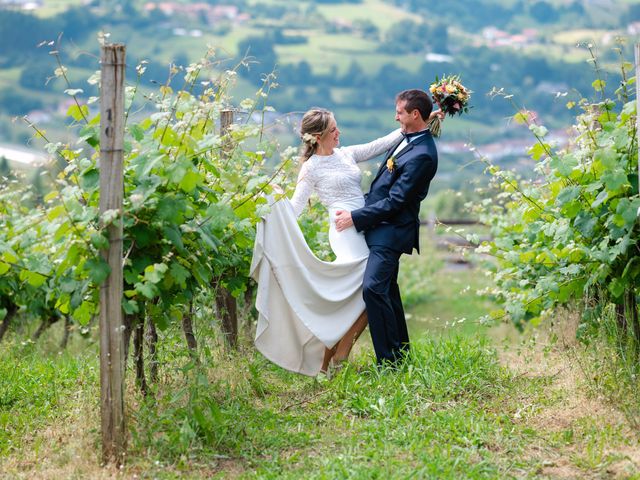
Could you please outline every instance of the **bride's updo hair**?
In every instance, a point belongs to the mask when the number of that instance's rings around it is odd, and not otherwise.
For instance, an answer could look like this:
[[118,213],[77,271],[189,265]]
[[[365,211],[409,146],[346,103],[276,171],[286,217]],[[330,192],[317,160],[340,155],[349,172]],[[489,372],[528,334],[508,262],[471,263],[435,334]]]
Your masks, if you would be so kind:
[[300,159],[301,163],[306,161],[316,152],[318,147],[317,136],[322,136],[328,129],[330,121],[333,117],[333,113],[325,109],[314,107],[306,112],[303,117],[301,122],[300,133],[302,144]]

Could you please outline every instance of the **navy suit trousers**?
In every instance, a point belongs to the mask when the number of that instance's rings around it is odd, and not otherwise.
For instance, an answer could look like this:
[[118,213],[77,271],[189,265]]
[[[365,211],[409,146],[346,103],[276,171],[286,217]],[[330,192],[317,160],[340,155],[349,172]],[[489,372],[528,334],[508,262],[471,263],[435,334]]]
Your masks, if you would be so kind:
[[370,249],[370,253],[363,280],[363,296],[367,309],[369,327],[378,364],[389,361],[394,363],[402,358],[409,346],[409,337],[397,281],[399,268],[399,259],[402,253],[387,247],[372,245]]

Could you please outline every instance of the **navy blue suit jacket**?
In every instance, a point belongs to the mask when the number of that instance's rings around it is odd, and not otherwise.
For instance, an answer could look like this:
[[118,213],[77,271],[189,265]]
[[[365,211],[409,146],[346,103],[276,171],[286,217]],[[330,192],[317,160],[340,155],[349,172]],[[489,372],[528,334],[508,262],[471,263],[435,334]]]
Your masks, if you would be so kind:
[[437,170],[438,158],[436,147],[431,133],[427,132],[410,143],[395,156],[395,166],[391,173],[385,164],[398,145],[388,151],[365,199],[365,206],[351,212],[354,225],[357,231],[364,231],[368,246],[384,246],[405,253],[411,253],[414,248],[419,252],[419,215],[420,203],[427,195],[430,184]]

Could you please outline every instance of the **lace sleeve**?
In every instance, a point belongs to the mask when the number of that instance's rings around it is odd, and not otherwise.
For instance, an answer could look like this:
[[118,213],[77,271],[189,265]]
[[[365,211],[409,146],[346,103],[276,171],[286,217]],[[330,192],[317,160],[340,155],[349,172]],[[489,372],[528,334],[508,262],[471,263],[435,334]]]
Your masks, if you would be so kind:
[[302,166],[299,173],[295,191],[291,199],[291,203],[297,218],[300,216],[306,205],[306,204],[314,190],[313,172],[309,161],[305,161]]
[[399,142],[402,136],[399,128],[389,134],[366,144],[343,147],[343,151],[357,162],[365,161],[375,157],[388,150]]

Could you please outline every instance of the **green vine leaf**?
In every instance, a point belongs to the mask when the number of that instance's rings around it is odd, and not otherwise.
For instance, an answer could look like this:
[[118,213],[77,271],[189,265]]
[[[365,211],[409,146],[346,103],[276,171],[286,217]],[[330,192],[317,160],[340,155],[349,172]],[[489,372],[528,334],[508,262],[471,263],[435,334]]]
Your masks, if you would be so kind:
[[85,263],[85,268],[92,282],[96,285],[102,285],[109,275],[111,271],[111,269],[106,261],[101,257],[95,257],[88,259]]

